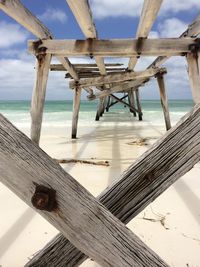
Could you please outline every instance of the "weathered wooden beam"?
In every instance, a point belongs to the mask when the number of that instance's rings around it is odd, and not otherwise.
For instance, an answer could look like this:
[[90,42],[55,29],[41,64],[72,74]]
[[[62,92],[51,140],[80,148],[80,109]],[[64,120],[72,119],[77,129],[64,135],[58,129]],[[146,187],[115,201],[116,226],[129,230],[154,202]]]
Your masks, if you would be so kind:
[[[7,14],[14,19],[24,27],[36,36],[41,39],[51,39],[54,37],[53,36],[50,32],[42,23],[42,22],[33,15],[19,0],[0,0],[0,9],[1,9]],[[62,57],[58,56],[58,59],[68,71],[75,80],[79,80],[76,73],[72,66],[67,58]]]
[[135,91],[136,99],[138,114],[139,120],[142,121],[142,115],[143,115],[141,106],[139,93],[139,89],[137,88]]
[[135,108],[130,105],[126,102],[122,100],[122,99],[115,96],[116,95],[111,94],[111,95],[115,100],[124,105],[129,107],[132,112],[138,112],[136,113],[140,112]]
[[104,97],[103,97],[99,99],[97,110],[96,114],[95,121],[99,121],[100,117],[101,117],[104,103]]
[[72,126],[72,136],[71,134],[72,139],[76,139],[77,135],[77,131],[78,121],[80,106],[81,96],[81,88],[77,86],[74,91],[73,109]]
[[50,39],[53,38],[53,37],[49,30],[42,24],[40,20],[35,17],[19,0],[0,0],[0,9],[1,9],[8,15],[14,19],[32,33],[39,38],[43,39],[44,38]]
[[197,51],[193,53],[192,52],[187,54],[188,69],[189,79],[190,84],[192,93],[193,101],[196,103],[200,103],[200,67],[199,62],[200,52]]
[[[189,45],[194,44],[195,40],[192,38],[171,38],[166,39],[143,39],[142,46],[138,49],[138,39],[122,39],[100,40],[93,39],[89,40],[42,40],[40,44],[32,40],[28,40],[28,46],[29,52],[37,54],[40,52],[40,49],[46,49],[44,53],[48,53],[56,55],[69,56],[90,56],[90,55],[103,57],[107,56],[114,57],[129,57],[141,55],[147,56],[170,55],[168,56],[177,55],[182,55],[182,53],[187,53],[189,50]],[[39,46],[36,48],[37,44]]]
[[97,38],[97,32],[92,18],[92,14],[89,5],[88,0],[67,0],[67,2],[81,29],[84,34],[87,38]]
[[168,100],[165,88],[165,84],[163,74],[159,74],[155,77],[157,77],[157,80],[160,94],[160,98],[163,111],[165,121],[166,129],[167,130],[169,130],[171,128],[171,124],[169,111]]
[[[135,72],[126,72],[118,74],[119,73],[109,74],[105,76],[101,76],[96,78],[89,78],[81,79],[78,84],[79,84],[80,87],[95,86],[107,84],[114,83],[136,79],[146,78],[151,77],[158,73],[158,72],[162,72],[166,71],[165,68],[160,69],[156,68],[152,69],[154,68],[148,70]],[[74,88],[76,86],[76,82],[72,81],[69,84],[70,88]]]
[[[112,101],[114,100],[111,96],[111,100],[112,100],[109,106],[109,108],[118,103],[120,102],[116,101]],[[122,100],[126,98],[127,98],[127,94],[125,95],[121,98],[120,99]]]
[[[144,2],[142,10],[138,27],[136,34],[136,38],[138,39],[138,47],[142,46],[143,39],[145,39],[147,38],[159,11],[163,0],[144,0]],[[128,68],[129,70],[133,70],[137,62],[137,57],[131,57],[129,61]]]
[[67,70],[68,72],[75,81],[78,81],[79,79],[79,77],[75,69],[71,63],[70,62],[68,58],[60,56],[57,56],[57,58],[62,64],[66,71]]
[[110,105],[111,97],[109,96],[107,96],[107,101],[106,108],[106,112],[109,112]]
[[[200,33],[200,14],[188,27],[185,32],[183,32],[180,36],[181,39],[191,37],[195,37],[199,35]],[[149,64],[151,65],[147,68],[155,67],[159,67],[170,57],[164,56],[160,56],[154,60],[152,64]]]
[[[129,105],[132,106],[135,110],[135,100],[134,93],[134,89],[132,89],[128,91],[128,95]],[[134,116],[135,118],[136,116],[136,112],[132,109],[130,109],[130,112],[132,112]]]
[[[86,37],[87,38],[96,39],[97,37],[97,32],[94,24],[91,10],[89,5],[88,0],[67,0],[67,2],[73,13],[81,29]],[[95,60],[98,67],[100,71],[101,75],[106,75],[106,71],[104,62],[103,58],[97,57],[95,57]]]
[[[196,105],[191,112],[186,115],[171,129],[146,152],[129,167],[127,171],[122,174],[121,178],[108,187],[97,199],[111,211],[114,215],[125,223],[129,222],[143,210],[148,205],[180,178],[190,170],[199,161],[200,147],[200,105]],[[60,234],[55,238],[28,263],[25,267],[51,266],[52,261],[57,266],[77,266],[83,262],[87,257],[80,252],[67,240]]]
[[95,94],[91,97],[87,99],[92,100],[115,93],[123,91],[128,91],[132,88],[140,86],[147,80],[145,79],[136,79],[138,80],[128,81],[130,82],[125,82],[121,84],[113,86],[111,88]]
[[33,142],[26,136],[18,130],[8,121],[1,115],[0,118],[0,138],[1,142],[0,151],[0,181],[6,185],[11,190],[30,206],[35,207],[40,214],[58,229],[80,249],[89,256],[103,266],[108,267],[114,266],[119,267],[142,266],[146,263],[151,266],[154,264],[157,266],[168,266],[134,234],[127,228],[94,198],[91,194],[66,172],[52,159]]
[[[85,67],[77,67],[74,65],[73,65],[75,70],[79,73],[83,73],[87,71],[94,71],[99,72],[99,68],[97,66],[91,67],[83,66]],[[66,71],[66,70],[63,66],[62,64],[51,64],[50,66],[50,70],[53,71]],[[106,71],[125,71],[125,67],[107,67],[106,65]]]
[[35,143],[39,144],[43,114],[44,105],[45,99],[46,89],[49,71],[50,64],[51,60],[51,55],[41,55],[36,58],[36,77],[35,84],[33,90],[32,100],[31,105],[31,138]]

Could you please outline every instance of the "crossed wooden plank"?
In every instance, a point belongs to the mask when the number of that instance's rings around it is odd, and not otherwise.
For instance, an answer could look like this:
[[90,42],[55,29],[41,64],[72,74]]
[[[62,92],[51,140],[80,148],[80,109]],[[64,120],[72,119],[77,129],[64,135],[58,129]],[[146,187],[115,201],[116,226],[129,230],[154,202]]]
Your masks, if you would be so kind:
[[[129,231],[125,228],[109,213],[93,197],[36,145],[7,121],[4,117],[0,115],[0,138],[1,142],[0,151],[0,180],[28,204],[32,206],[31,197],[34,193],[36,185],[43,185],[56,191],[58,207],[52,212],[41,211],[40,214],[48,220],[68,238],[72,241],[75,246],[104,266],[167,266]],[[120,179],[102,193],[98,198],[114,215],[125,223],[129,221],[178,179],[187,172],[199,161],[200,145],[200,105],[198,105],[175,126],[170,130],[148,151],[143,155],[124,173]],[[45,266],[78,266],[86,257],[60,235],[43,251],[28,266]]]

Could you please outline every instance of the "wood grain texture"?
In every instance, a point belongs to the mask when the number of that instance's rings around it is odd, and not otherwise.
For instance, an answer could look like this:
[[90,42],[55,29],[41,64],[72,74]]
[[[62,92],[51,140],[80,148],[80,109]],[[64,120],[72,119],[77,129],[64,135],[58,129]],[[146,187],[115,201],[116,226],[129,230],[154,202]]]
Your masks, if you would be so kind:
[[[46,26],[44,26],[40,20],[36,17],[18,0],[0,0],[0,9],[1,9],[7,14],[14,19],[29,31],[35,35],[37,37],[41,39],[51,39],[54,37],[53,36]],[[75,80],[77,80],[77,76],[73,67],[70,63],[68,59],[63,57],[58,57],[58,59],[69,72]]]
[[[132,164],[122,175],[118,180],[105,190],[102,193],[97,199],[106,207],[118,218],[123,222],[127,223],[137,215],[147,206],[166,190],[175,182],[190,170],[200,159],[200,105],[198,104],[193,108],[191,112],[186,115],[172,128],[161,138],[145,153]],[[87,257],[81,253],[67,240],[60,234],[55,238],[28,263],[25,267],[35,267],[39,266],[43,267],[47,266],[52,267],[56,266],[65,267],[79,266]]]
[[52,212],[36,210],[46,219],[59,230],[78,248],[95,260],[101,265],[107,267],[120,267],[143,266],[147,263],[150,267],[154,264],[157,266],[168,266],[136,236],[115,217],[101,204],[83,187],[67,173],[52,159],[33,142],[26,136],[14,127],[14,126],[0,114],[0,140],[1,144],[0,149],[0,181],[6,185],[11,190],[30,206],[32,207],[31,199],[35,191],[36,185],[41,185],[51,189],[55,190],[57,206]]
[[200,103],[200,72],[199,59],[200,53],[192,54],[194,53],[188,53],[187,56],[188,68],[189,80],[192,94],[193,100],[196,103]]
[[[147,38],[152,28],[154,22],[160,9],[163,0],[144,0],[143,6],[140,18],[139,23],[136,34],[136,38],[140,40],[137,41],[139,42],[143,41],[141,39]],[[137,57],[131,57],[128,64],[128,69],[131,70],[134,68],[137,62]]]
[[[96,78],[90,78],[80,79],[78,83],[79,86],[82,87],[95,86],[113,83],[117,83],[119,82],[131,80],[135,79],[148,78],[153,76],[159,72],[164,72],[165,70],[165,68],[160,69],[156,68],[147,70],[144,71],[130,72],[129,72],[109,74],[105,76],[101,76]],[[73,81],[72,80],[69,84],[70,88],[74,88],[76,85],[77,84]]]
[[39,144],[43,114],[44,105],[45,99],[47,82],[48,78],[49,71],[51,59],[51,55],[40,55],[36,60],[36,77],[35,84],[33,90],[31,105],[31,112],[30,110],[31,116],[31,138],[35,143]]
[[[99,40],[95,39],[81,40],[42,40],[42,43],[37,48],[46,48],[45,52],[56,55],[69,56],[92,56],[90,55],[103,57],[107,56],[116,57],[129,57],[141,55],[146,56],[158,56],[163,55],[165,56],[180,55],[189,51],[189,45],[194,44],[195,40],[192,38],[168,38],[164,39],[144,39],[140,46],[137,39],[121,39]],[[39,51],[35,48],[35,41],[29,39],[28,44],[28,48],[29,52],[34,54]]]
[[73,109],[72,126],[72,136],[71,134],[72,139],[76,139],[77,135],[77,131],[78,121],[80,106],[81,96],[81,88],[77,87],[76,87],[74,91]]
[[[95,25],[93,21],[92,13],[89,5],[88,0],[67,0],[67,2],[71,9],[80,27],[86,38],[90,38],[95,39],[97,38],[97,33]],[[98,67],[100,71],[101,75],[106,75],[106,71],[104,62],[103,58],[97,57],[94,58]]]
[[43,25],[41,21],[34,16],[33,15],[19,0],[1,0],[0,3],[0,9],[1,9],[8,15],[14,19],[37,37],[42,39],[45,38],[50,39],[48,38],[53,38],[53,36],[47,28]]
[[165,84],[163,75],[159,75],[158,73],[157,78],[157,80],[160,94],[160,98],[163,111],[165,121],[166,129],[167,130],[169,130],[171,128],[171,124],[169,111],[168,100],[165,88]]

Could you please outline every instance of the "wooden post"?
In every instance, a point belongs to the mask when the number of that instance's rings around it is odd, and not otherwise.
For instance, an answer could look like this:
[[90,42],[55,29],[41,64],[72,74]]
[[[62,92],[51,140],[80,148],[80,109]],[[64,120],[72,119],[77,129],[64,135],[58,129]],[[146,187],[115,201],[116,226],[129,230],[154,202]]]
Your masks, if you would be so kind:
[[171,127],[170,117],[168,104],[167,93],[166,95],[165,84],[163,74],[158,74],[156,75],[159,88],[160,96],[161,103],[164,115],[165,122],[166,128],[166,130],[169,130]]
[[109,110],[111,98],[112,97],[108,96],[107,99],[106,112],[109,112]]
[[200,52],[194,51],[195,52],[188,53],[187,56],[188,67],[189,79],[192,93],[193,99],[195,103],[199,103],[200,101],[200,67],[199,62]]
[[46,88],[48,77],[51,59],[51,55],[39,55],[36,60],[36,79],[33,91],[31,106],[31,138],[35,143],[39,144],[41,129],[43,113],[44,104],[45,100]]
[[142,121],[142,114],[143,116],[142,112],[140,100],[139,94],[139,90],[138,87],[135,91],[136,98],[137,108],[138,112],[139,120]]
[[99,99],[99,102],[96,114],[96,116],[95,120],[98,121],[99,121],[103,107],[104,102],[104,98],[103,97]]
[[[187,114],[172,128],[147,151],[139,158],[122,174],[121,178],[117,180],[100,194],[101,195],[96,198],[118,218],[124,223],[128,223],[144,209],[148,205],[180,178],[190,170],[199,161],[200,145],[200,104],[199,104]],[[63,235],[60,234],[55,238],[28,263],[26,267],[48,266],[49,262],[59,263],[55,266],[79,266],[87,257],[73,246],[69,241],[65,239]]]
[[[135,110],[135,102],[134,91],[132,88],[129,92],[128,90],[128,98],[130,106],[132,106]],[[136,111],[135,111],[132,109],[130,109],[130,112],[133,113],[134,117],[136,117]]]
[[[155,253],[150,249],[134,234],[126,227],[100,203],[89,192],[67,173],[63,169],[55,160],[51,158],[24,134],[14,127],[14,126],[0,114],[0,139],[1,143],[0,150],[0,181],[4,184],[31,207],[36,209],[41,215],[73,242],[73,244],[102,266],[109,267],[113,266],[117,267],[144,266],[150,266],[167,267],[168,265]],[[53,266],[60,266],[56,262]],[[48,264],[42,266],[49,266]]]
[[72,136],[71,134],[72,139],[76,139],[77,135],[77,131],[78,121],[80,106],[81,94],[81,88],[80,88],[77,86],[74,90],[74,96],[73,105],[73,109],[72,126]]

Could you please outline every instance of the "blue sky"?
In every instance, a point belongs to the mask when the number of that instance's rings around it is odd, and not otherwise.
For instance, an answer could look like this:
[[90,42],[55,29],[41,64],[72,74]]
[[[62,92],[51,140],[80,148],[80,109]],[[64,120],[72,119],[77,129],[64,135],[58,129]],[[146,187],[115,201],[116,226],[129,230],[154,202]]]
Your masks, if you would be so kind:
[[[34,83],[34,66],[35,62],[34,57],[27,52],[27,39],[35,39],[34,36],[1,11],[0,13],[0,99],[31,99],[32,90]],[[90,0],[90,3],[99,38],[134,38],[137,28],[143,0]],[[55,38],[62,39],[85,39],[65,0],[56,0],[41,1],[23,0],[23,4],[47,26],[53,34]],[[200,13],[200,0],[164,0],[157,19],[154,24],[150,37],[154,38],[163,37],[178,37],[187,27]],[[187,72],[187,63],[183,57],[173,57],[164,64],[168,70],[166,77],[166,84],[169,98],[174,99],[186,99],[191,98]],[[68,87],[68,80],[64,79],[64,72],[58,73],[50,72],[47,88],[47,99],[71,99],[73,94]],[[143,99],[154,99],[159,97],[158,92],[158,87],[154,78],[152,81],[142,88],[141,92]],[[140,58],[137,64],[136,70],[141,70],[148,66],[154,59],[150,57]],[[75,63],[82,62],[88,63],[93,61],[87,58],[71,58],[70,60]],[[120,59],[118,60],[126,65],[129,59]],[[104,59],[108,62],[116,62],[116,59]],[[57,62],[54,58],[52,62]]]

